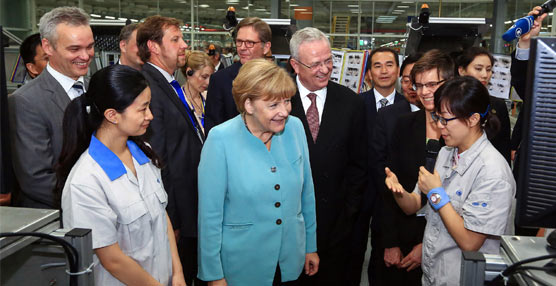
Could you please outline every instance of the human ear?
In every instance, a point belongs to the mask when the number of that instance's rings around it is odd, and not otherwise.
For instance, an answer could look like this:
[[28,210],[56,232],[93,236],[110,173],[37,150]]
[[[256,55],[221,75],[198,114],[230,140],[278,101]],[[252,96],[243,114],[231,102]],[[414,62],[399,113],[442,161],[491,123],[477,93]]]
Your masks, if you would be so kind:
[[244,106],[247,114],[252,114],[254,111],[254,107],[252,102],[249,98],[245,101]]
[[113,124],[117,124],[118,120],[118,113],[115,109],[111,108],[104,110],[104,118],[109,122]]

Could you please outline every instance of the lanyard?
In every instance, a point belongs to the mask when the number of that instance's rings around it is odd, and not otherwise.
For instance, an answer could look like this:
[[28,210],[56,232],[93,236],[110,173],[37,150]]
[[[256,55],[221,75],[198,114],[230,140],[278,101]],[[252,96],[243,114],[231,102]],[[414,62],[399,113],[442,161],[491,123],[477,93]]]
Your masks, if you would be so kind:
[[185,108],[189,118],[194,127],[198,137],[202,144],[204,141],[201,134],[200,128],[198,127],[198,123],[193,112],[186,101],[185,98],[184,94],[178,82],[174,80],[171,83],[172,86],[177,93]]

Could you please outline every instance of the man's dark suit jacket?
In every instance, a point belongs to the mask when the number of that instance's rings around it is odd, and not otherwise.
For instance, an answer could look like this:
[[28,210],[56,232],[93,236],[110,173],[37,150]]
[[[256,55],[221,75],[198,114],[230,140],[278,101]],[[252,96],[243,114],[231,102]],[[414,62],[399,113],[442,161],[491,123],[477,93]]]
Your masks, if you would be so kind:
[[[20,186],[17,190],[15,204],[19,206],[37,208],[55,208],[60,202],[54,202],[54,195],[53,191],[56,181],[54,166],[57,162],[62,148],[63,140],[62,123],[65,110],[71,100],[67,93],[56,79],[45,69],[39,76],[29,83],[16,90],[9,99],[10,109],[10,121],[11,143],[14,171]],[[86,78],[84,85],[89,86]]]
[[[525,101],[528,100],[526,93],[526,84],[527,86],[526,78],[528,66],[528,60],[519,60],[515,58],[515,50],[511,55],[512,59],[511,70],[511,83],[520,97]],[[512,134],[511,141],[511,150],[517,150],[521,142],[522,137],[523,123],[523,112],[520,112]]]
[[210,79],[209,85],[207,91],[207,96],[205,110],[205,132],[207,135],[211,128],[234,117],[239,114],[232,96],[232,82],[236,77],[242,65],[241,62],[236,62],[230,66],[213,74]]
[[500,128],[497,134],[490,139],[490,141],[495,148],[501,153],[509,164],[511,160],[511,141],[510,137],[511,131],[509,116],[505,100],[491,96],[490,97],[492,113],[496,115],[500,122]]
[[318,137],[315,143],[312,138],[299,92],[292,99],[292,108],[291,115],[300,118],[304,126],[308,143],[312,172],[315,188],[317,223],[317,248],[322,263],[318,274],[310,279],[317,282],[313,285],[343,285],[334,282],[346,280],[344,267],[351,234],[360,209],[362,196],[367,184],[367,146],[365,113],[363,99],[348,88],[329,81]]
[[150,64],[145,63],[142,71],[149,83],[152,98],[150,108],[154,117],[149,128],[149,141],[157,155],[161,158],[163,164],[162,177],[165,189],[169,196],[167,209],[174,228],[179,229],[181,237],[197,237],[197,203],[198,199],[197,186],[197,169],[200,158],[202,143],[198,136],[183,104],[172,87],[158,70]]
[[[401,185],[409,192],[413,191],[418,179],[419,167],[425,165],[426,157],[426,118],[425,109],[401,115],[398,119],[391,138],[390,150],[388,154],[386,165],[397,175]],[[383,234],[382,241],[385,248],[400,247],[405,256],[416,245],[421,243],[424,231],[425,224],[425,220],[414,215],[407,215],[400,209],[395,201],[391,192],[387,189],[383,182],[382,187],[386,215],[383,218],[381,225]],[[444,145],[442,138],[441,145]]]

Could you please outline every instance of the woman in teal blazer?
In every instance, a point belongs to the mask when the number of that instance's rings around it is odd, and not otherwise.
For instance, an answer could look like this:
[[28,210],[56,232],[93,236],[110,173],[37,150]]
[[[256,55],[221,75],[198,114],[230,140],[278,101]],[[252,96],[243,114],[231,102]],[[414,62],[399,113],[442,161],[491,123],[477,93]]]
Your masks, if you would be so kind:
[[199,168],[199,279],[208,281],[210,285],[250,286],[279,285],[283,282],[296,280],[304,269],[307,274],[312,275],[318,271],[318,258],[316,246],[316,224],[314,190],[307,144],[303,126],[299,119],[288,115],[291,109],[290,100],[296,90],[295,85],[285,70],[265,60],[253,60],[243,65],[233,84],[232,92],[240,115],[212,129],[203,148]]

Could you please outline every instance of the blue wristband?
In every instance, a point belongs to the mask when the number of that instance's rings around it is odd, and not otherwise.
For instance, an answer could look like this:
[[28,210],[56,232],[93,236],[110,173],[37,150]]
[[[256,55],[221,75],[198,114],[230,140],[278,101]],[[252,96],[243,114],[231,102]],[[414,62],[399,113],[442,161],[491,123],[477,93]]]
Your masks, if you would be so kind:
[[439,187],[437,188],[431,189],[427,195],[427,197],[431,206],[436,211],[437,211],[445,205],[450,202],[450,198],[443,187]]

